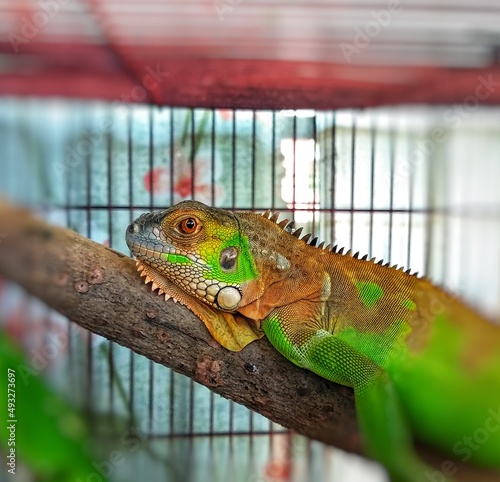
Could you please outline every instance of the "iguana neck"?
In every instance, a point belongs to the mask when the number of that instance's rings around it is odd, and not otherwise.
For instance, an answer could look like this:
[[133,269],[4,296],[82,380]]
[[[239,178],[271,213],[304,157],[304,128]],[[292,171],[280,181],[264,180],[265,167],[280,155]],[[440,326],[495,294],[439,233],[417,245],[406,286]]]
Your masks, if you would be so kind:
[[243,290],[244,294],[238,311],[250,319],[259,320],[263,319],[277,306],[282,306],[298,300],[309,300],[314,303],[327,300],[330,293],[328,278],[321,259],[328,252],[319,250],[311,256],[312,247],[303,242],[299,242],[279,225],[272,221],[254,213],[237,213],[241,233],[248,238],[250,249],[258,276],[246,284]]

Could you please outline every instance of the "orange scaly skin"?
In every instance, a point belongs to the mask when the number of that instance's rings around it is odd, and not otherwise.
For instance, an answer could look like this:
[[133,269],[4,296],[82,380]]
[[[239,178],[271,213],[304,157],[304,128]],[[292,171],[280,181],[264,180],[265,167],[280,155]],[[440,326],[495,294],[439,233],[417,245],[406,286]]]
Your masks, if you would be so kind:
[[434,471],[423,464],[414,452],[412,442],[414,436],[460,459],[484,466],[500,468],[500,328],[490,323],[457,299],[424,279],[391,267],[356,257],[309,244],[309,236],[299,238],[299,230],[292,233],[287,221],[277,224],[277,215],[227,212],[192,201],[186,201],[164,211],[142,215],[127,229],[127,243],[138,260],[138,268],[155,289],[180,301],[200,317],[215,338],[228,349],[239,350],[265,333],[275,348],[291,361],[328,379],[354,388],[357,412],[367,454],[385,464],[393,481],[417,482],[436,479]]

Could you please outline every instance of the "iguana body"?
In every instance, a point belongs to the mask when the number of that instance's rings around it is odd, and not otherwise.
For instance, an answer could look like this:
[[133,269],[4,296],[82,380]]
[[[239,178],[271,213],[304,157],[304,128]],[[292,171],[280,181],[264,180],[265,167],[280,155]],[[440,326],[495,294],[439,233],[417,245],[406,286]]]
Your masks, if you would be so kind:
[[434,286],[428,280],[374,262],[309,244],[308,237],[300,238],[298,232],[291,233],[287,221],[277,224],[277,216],[227,212],[192,201],[186,201],[164,211],[142,215],[127,230],[127,243],[138,260],[138,268],[155,289],[182,302],[201,318],[218,341],[229,349],[238,350],[264,333],[275,347],[289,360],[328,379],[354,388],[358,418],[368,454],[385,464],[394,482],[432,480],[431,471],[414,453],[412,443],[413,435],[460,459],[489,467],[500,467],[500,330],[455,298]]

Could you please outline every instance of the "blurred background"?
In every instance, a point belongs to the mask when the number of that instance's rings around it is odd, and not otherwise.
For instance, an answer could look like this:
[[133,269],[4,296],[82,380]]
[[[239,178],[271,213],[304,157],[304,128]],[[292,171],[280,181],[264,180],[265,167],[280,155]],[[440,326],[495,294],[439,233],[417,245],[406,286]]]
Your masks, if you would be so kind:
[[[187,198],[230,209],[263,211],[272,207],[322,239],[419,272],[460,295],[496,322],[500,320],[500,10],[497,1],[357,1],[149,0],[0,0],[0,195],[29,208],[55,224],[65,226],[128,255],[123,232],[130,221],[144,211],[162,209]],[[0,388],[8,366],[24,366],[25,374],[17,386],[26,411],[35,415],[27,434],[19,433],[16,476],[0,469],[0,480],[33,481],[201,481],[385,481],[385,473],[376,464],[299,436],[167,369],[76,326],[6,280],[0,280]],[[7,455],[7,434],[0,426],[0,455]]]

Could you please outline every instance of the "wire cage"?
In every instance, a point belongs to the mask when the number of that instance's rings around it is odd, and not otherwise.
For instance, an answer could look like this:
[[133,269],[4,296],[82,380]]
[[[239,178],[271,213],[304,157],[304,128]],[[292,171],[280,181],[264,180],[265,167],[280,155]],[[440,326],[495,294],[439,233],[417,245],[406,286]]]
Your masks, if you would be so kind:
[[[21,52],[10,71],[0,63],[0,195],[34,210],[44,218],[129,255],[124,236],[126,226],[139,215],[189,198],[230,210],[277,211],[322,240],[418,272],[455,293],[500,323],[500,112],[498,106],[498,7],[492,3],[441,5],[447,21],[441,26],[425,2],[414,2],[408,18],[394,13],[394,24],[370,37],[365,50],[351,40],[352,25],[364,25],[371,11],[358,3],[351,9],[336,2],[317,2],[310,8],[298,1],[287,11],[279,1],[272,4],[283,16],[267,12],[277,29],[262,39],[261,44],[245,44],[263,6],[219,0],[208,6],[211,16],[195,1],[196,14],[191,15],[180,2],[145,2],[141,8],[129,2],[78,1],[62,8],[63,2],[46,0],[54,9],[46,28],[33,23],[37,11],[0,3],[11,29],[0,47],[7,58],[15,45]],[[7,281],[0,282],[0,322],[3,330],[23,346],[31,369],[49,381],[51,387],[83,412],[102,455],[85,481],[190,481],[384,481],[385,473],[377,464],[296,434],[182,376],[131,351],[78,327]],[[159,85],[140,90],[144,73],[153,67]],[[21,466],[19,480],[37,480],[30,468]],[[299,39],[286,36],[299,25],[309,26]],[[346,62],[344,41],[358,49]],[[469,31],[459,22],[469,15],[475,20]],[[40,32],[23,38],[31,22]],[[206,52],[199,37],[213,40]],[[179,19],[189,19],[184,37]],[[376,13],[386,6],[368,1]],[[46,356],[48,346],[56,346],[54,356]],[[335,29],[321,19],[329,14]],[[310,17],[298,22],[305,8]],[[173,29],[166,35],[163,20]],[[22,63],[23,50],[30,62]],[[229,60],[234,48],[238,58]]]
[[[74,102],[4,99],[0,110],[5,153],[1,189],[12,200],[27,203],[47,218],[127,254],[123,228],[142,212],[160,209],[187,198],[234,210],[277,210],[320,238],[422,273],[460,294],[494,318],[499,312],[500,219],[499,164],[496,159],[500,150],[496,109],[479,110],[454,131],[439,121],[445,110],[414,108],[375,109],[359,111],[273,111],[164,108],[122,105],[119,109],[104,103],[86,104]],[[135,480],[146,475],[149,480],[203,480],[210,473],[210,480],[330,480],[336,470],[342,478],[357,465],[343,453],[292,434],[263,417],[218,396],[189,379],[98,336],[79,329],[12,286],[3,285],[1,311],[4,327],[28,347],[28,353],[40,354],[53,337],[61,333],[69,340],[62,352],[43,369],[58,389],[86,412],[98,437],[120,435],[117,449],[125,462],[116,467],[115,480]],[[430,129],[446,129],[447,143],[433,143]],[[105,460],[96,462],[96,474],[108,467]]]

